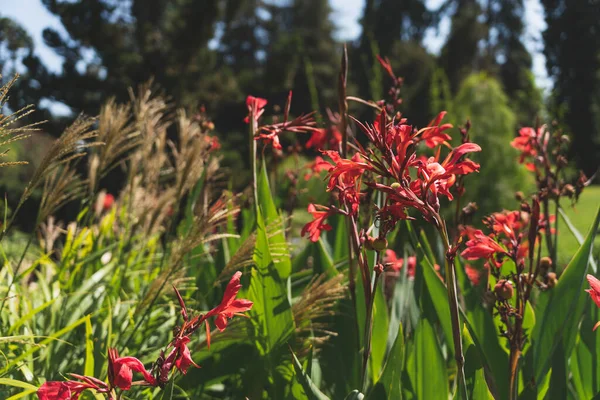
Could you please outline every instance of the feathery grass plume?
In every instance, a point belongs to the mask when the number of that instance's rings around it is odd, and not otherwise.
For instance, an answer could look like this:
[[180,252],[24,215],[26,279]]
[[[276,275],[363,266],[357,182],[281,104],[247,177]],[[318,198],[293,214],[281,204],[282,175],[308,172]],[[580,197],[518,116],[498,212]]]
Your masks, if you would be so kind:
[[164,292],[170,289],[170,285],[165,284],[175,279],[183,277],[185,270],[183,261],[186,255],[199,246],[204,245],[210,242],[229,237],[239,237],[239,235],[227,233],[214,233],[222,230],[221,228],[225,226],[228,220],[234,216],[240,211],[238,207],[231,207],[232,198],[223,195],[210,206],[209,206],[206,213],[195,215],[193,221],[189,230],[184,237],[177,239],[172,246],[169,259],[166,267],[153,282],[145,295],[136,308],[136,312],[143,310],[150,305],[159,297],[166,293]]
[[167,129],[173,123],[172,118],[169,114],[170,106],[162,97],[153,95],[151,89],[152,81],[140,86],[136,96],[131,88],[130,95],[132,101],[132,107],[135,127],[140,136],[141,141],[137,150],[131,157],[130,179],[142,172],[144,186],[151,190],[158,190],[159,182],[164,175],[163,170],[169,166],[168,156],[165,150],[167,143]]
[[85,116],[79,116],[63,133],[54,143],[41,161],[32,178],[23,193],[16,210],[18,210],[38,186],[42,182],[55,171],[59,167],[81,157],[85,156],[85,149],[96,146],[102,145],[102,143],[94,140],[98,134],[92,128],[96,120]]
[[141,142],[141,136],[132,119],[131,105],[118,105],[114,99],[110,99],[104,105],[101,110],[98,120],[98,140],[104,144],[96,154],[92,155],[89,165],[89,179],[90,189],[94,191],[99,180],[115,167],[124,156]]
[[42,196],[39,210],[38,221],[44,221],[62,206],[69,202],[82,197],[85,192],[85,181],[81,179],[72,165],[68,163],[57,168],[53,171],[45,178]]
[[49,216],[46,222],[41,222],[39,229],[39,238],[40,248],[42,248],[45,253],[50,254],[54,252],[54,246],[58,238],[65,232],[64,228],[64,224],[61,222],[56,222],[55,216]]
[[[19,120],[34,112],[32,104],[5,116],[2,112],[8,99],[8,93],[12,86],[18,78],[16,74],[10,81],[0,87],[0,158],[4,156],[8,153],[9,149],[2,150],[2,148],[12,143],[29,137],[31,132],[39,130],[37,127],[44,122],[40,122],[19,126],[18,125]],[[26,161],[0,162],[0,167],[16,165],[23,165],[28,163]],[[2,75],[0,76],[1,81]]]
[[[219,285],[230,278],[233,273],[238,270],[242,270],[250,266],[254,265],[254,255],[256,240],[256,232],[252,232],[241,245],[223,269],[215,281],[215,286]],[[274,262],[279,262],[284,257],[288,257],[289,253],[289,247],[287,243],[276,243],[270,239],[269,248],[270,254]],[[284,233],[282,218],[278,218],[266,226],[266,232],[269,239]]]
[[[336,333],[328,330],[328,324],[318,319],[335,314],[334,306],[338,300],[343,299],[346,295],[347,287],[343,282],[344,278],[343,274],[339,274],[328,280],[326,274],[313,277],[303,291],[300,297],[292,306],[292,310],[296,326],[297,337],[304,346],[309,341],[317,347],[327,341],[329,337],[337,335]],[[308,350],[307,346],[304,350]]]
[[204,138],[206,135],[202,131],[200,125],[187,117],[185,111],[180,109],[177,113],[178,141],[177,147],[173,142],[169,142],[173,154],[175,175],[177,192],[179,198],[189,191],[201,177],[204,171],[205,164],[208,159],[208,155],[210,146]]
[[230,259],[217,278],[214,283],[214,286],[218,286],[230,278],[235,271],[244,271],[248,267],[254,265],[254,260],[253,258],[256,241],[256,233],[253,233],[248,236]]

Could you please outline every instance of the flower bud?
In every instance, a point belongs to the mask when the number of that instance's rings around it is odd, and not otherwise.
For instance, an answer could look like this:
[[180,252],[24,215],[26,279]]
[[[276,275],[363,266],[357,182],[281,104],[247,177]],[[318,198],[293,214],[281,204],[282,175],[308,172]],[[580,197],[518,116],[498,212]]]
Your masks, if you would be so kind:
[[375,238],[368,236],[370,237],[367,237],[364,243],[365,248],[368,250],[374,250],[374,244]]
[[563,187],[562,191],[562,195],[569,197],[572,197],[576,192],[575,188],[571,184],[567,184]]
[[374,272],[375,270],[376,274],[380,274],[382,273],[384,269],[384,265],[381,263],[379,263],[374,266]]
[[518,191],[515,194],[515,196],[516,200],[522,202],[525,198],[524,194],[522,193],[524,192]]
[[372,245],[373,249],[377,251],[382,251],[386,249],[388,245],[388,243],[386,239],[384,238],[378,238],[373,240]]
[[494,292],[497,298],[501,300],[509,300],[513,295],[514,291],[512,283],[508,280],[502,279],[497,282],[494,288]]
[[547,284],[548,288],[552,288],[555,287],[558,281],[557,278],[556,273],[552,272],[549,272],[546,277],[546,286]]
[[540,261],[540,267],[542,272],[545,273],[552,267],[552,259],[549,257],[542,257]]
[[395,190],[396,190],[401,187],[400,183],[396,182],[395,182],[391,184],[391,188]]

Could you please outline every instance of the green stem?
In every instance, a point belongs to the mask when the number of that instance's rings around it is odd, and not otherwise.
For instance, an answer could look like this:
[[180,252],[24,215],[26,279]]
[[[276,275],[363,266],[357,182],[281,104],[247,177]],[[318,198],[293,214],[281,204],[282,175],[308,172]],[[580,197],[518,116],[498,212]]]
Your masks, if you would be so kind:
[[[361,385],[363,393],[366,393],[368,382],[368,363],[371,350],[371,345],[373,322],[373,315],[374,301],[380,273],[375,273],[373,278],[371,294],[368,304],[365,325],[364,342],[363,365],[362,385]],[[377,255],[377,262],[379,262],[379,252]]]
[[7,300],[10,296],[10,292],[15,282],[18,278],[18,274],[27,252],[29,248],[33,241],[35,234],[35,228],[29,236],[27,243],[18,263],[15,269],[10,283],[8,287],[6,296],[4,296],[0,305],[0,311],[2,311]]
[[256,133],[258,129],[258,122],[253,113],[250,113],[249,134],[249,143],[250,159],[252,174],[252,188],[256,210],[258,210],[259,204],[258,200],[257,185],[257,166],[256,160],[257,146],[255,138]]
[[440,217],[438,220],[438,228],[443,239],[446,254],[445,259],[445,264],[446,284],[451,318],[453,339],[455,358],[457,365],[457,373],[459,398],[466,400],[468,399],[464,369],[464,360],[462,344],[462,334],[460,325],[457,286],[456,274],[455,270],[454,257],[450,252],[450,244],[448,239],[448,235],[445,224]]

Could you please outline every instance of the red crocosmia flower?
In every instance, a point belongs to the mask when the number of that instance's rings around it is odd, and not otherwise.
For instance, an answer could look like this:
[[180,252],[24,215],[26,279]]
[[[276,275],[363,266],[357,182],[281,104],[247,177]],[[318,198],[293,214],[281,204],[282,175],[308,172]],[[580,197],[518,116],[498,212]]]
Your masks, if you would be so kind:
[[442,120],[446,114],[446,111],[441,111],[436,118],[429,123],[429,126],[421,130],[420,140],[424,141],[426,146],[430,148],[433,148],[447,141],[451,140],[451,137],[443,131],[453,128],[452,124],[448,123],[440,125]]
[[266,99],[251,96],[247,96],[246,103],[249,113],[244,120],[245,123],[249,123],[251,116],[256,122],[264,112],[264,108],[267,103]]
[[[385,255],[384,259],[384,263],[391,268],[392,271],[396,273],[400,272],[404,265],[405,260],[402,258],[398,258],[395,252],[391,249],[387,249]],[[409,256],[406,261],[407,267],[407,275],[412,278],[415,276],[416,270],[417,261],[416,256]]]
[[474,234],[474,238],[470,240],[466,243],[467,248],[461,253],[462,257],[468,260],[476,260],[482,258],[487,259],[491,258],[494,254],[505,255],[507,254],[506,250],[491,238],[485,235],[480,231]]
[[304,179],[307,181],[313,177],[317,176],[323,171],[327,171],[333,166],[318,155],[313,162],[304,166],[312,171],[304,175]]
[[271,144],[274,149],[281,150],[282,146],[280,142],[279,135],[280,132],[276,131],[272,131],[268,133],[261,133],[255,137],[255,141],[256,140],[262,139],[265,143],[271,142]]
[[80,392],[71,389],[73,383],[69,381],[66,382],[50,381],[46,382],[38,389],[37,394],[39,400],[77,400],[79,396]]
[[372,169],[369,165],[362,161],[360,154],[356,153],[350,160],[348,159],[341,158],[337,152],[331,151],[323,152],[334,161],[335,165],[329,169],[329,181],[327,190],[331,191],[337,187],[345,188],[349,186],[355,186],[359,178],[361,177],[365,170]]
[[[230,319],[235,315],[244,316],[242,313],[251,309],[253,305],[252,301],[244,299],[235,299],[242,286],[239,280],[242,274],[239,270],[233,276],[227,286],[222,300],[221,304],[210,311],[204,316],[207,318],[216,315],[215,324],[221,332],[225,330],[229,319]],[[206,332],[210,332],[208,328]]]
[[103,210],[107,211],[108,210],[111,208],[115,201],[115,199],[113,195],[109,193],[108,193],[106,194],[105,194],[103,202]]
[[[325,223],[326,218],[333,214],[328,207],[312,204],[308,204],[308,212],[311,213],[314,219],[310,222],[306,224],[303,228],[301,232],[301,236],[305,236],[307,232],[309,235],[309,239],[313,242],[318,242],[320,235],[323,230],[328,231],[332,229],[331,225]],[[316,210],[318,206],[323,211]]]
[[44,383],[37,391],[38,400],[77,400],[82,392],[86,390],[94,390],[99,393],[106,393],[110,392],[110,389],[106,383],[96,378],[74,374],[69,374],[82,382],[69,380],[62,382],[52,381]]
[[480,283],[481,279],[481,274],[479,270],[469,264],[465,264],[465,271],[468,278],[474,286],[478,285]]
[[[542,127],[537,131],[530,127],[524,127],[519,130],[519,136],[514,139],[511,143],[511,146],[520,151],[519,163],[523,164],[526,158],[534,158],[537,154],[536,144],[540,137],[542,132]],[[536,166],[532,163],[526,163],[527,170],[534,171]]]
[[388,74],[391,78],[396,79],[395,75],[391,66],[391,64],[388,58],[384,58],[379,55],[376,55],[377,59],[380,64]]
[[175,360],[175,365],[180,372],[186,374],[188,369],[190,365],[194,365],[195,367],[200,368],[191,358],[190,349],[186,346],[190,341],[189,337],[186,336],[179,338],[175,341],[175,349],[177,352],[177,357]]
[[130,390],[133,378],[133,371],[138,372],[142,374],[145,380],[149,385],[154,386],[156,385],[156,381],[148,371],[144,367],[143,363],[138,359],[134,357],[119,357],[116,349],[109,349],[108,353],[109,359],[108,373],[109,381],[112,387],[119,388],[125,390]]
[[209,152],[215,151],[220,149],[221,145],[217,136],[208,136],[208,135],[203,137],[206,143],[210,146],[209,148]]
[[585,277],[587,277],[588,282],[590,285],[590,289],[586,290],[590,295],[595,304],[599,307],[600,307],[600,280],[599,280],[595,277],[589,274]]
[[[587,277],[588,282],[590,285],[590,289],[586,290],[590,295],[595,304],[599,307],[600,307],[600,280],[599,280],[593,276],[588,274]],[[594,332],[596,330],[599,325],[600,327],[600,321],[598,322],[597,322],[593,328]]]
[[333,125],[330,129],[315,129],[312,131],[311,138],[307,141],[306,146],[307,150],[313,148],[319,150],[323,150],[327,145],[330,148],[335,149],[342,140],[342,136],[339,130]]

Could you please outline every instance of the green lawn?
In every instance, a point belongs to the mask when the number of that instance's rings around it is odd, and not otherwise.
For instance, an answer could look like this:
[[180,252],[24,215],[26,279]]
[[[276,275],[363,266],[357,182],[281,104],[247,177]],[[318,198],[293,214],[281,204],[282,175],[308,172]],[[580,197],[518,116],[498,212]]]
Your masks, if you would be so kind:
[[[579,232],[585,237],[600,205],[600,186],[592,186],[585,189],[577,204],[573,208],[565,201],[564,209],[568,217]],[[565,224],[563,220],[559,216],[559,241],[558,246],[559,252],[558,256],[559,262],[563,267],[569,261],[579,247],[578,243],[576,239]],[[600,251],[600,235],[597,235],[594,245],[593,254],[597,260]]]

